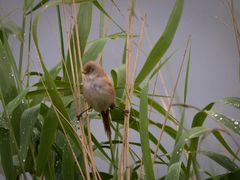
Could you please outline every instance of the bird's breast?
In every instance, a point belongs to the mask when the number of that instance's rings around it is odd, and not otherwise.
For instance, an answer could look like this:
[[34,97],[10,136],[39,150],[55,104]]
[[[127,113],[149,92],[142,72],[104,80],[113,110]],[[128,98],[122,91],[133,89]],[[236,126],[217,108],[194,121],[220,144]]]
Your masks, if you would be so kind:
[[109,84],[105,82],[105,79],[100,77],[89,76],[84,79],[83,91],[84,95],[84,96],[90,106],[94,108],[95,110],[100,112],[104,110],[107,110],[112,103],[114,103],[114,98],[115,98],[112,94],[109,87]]

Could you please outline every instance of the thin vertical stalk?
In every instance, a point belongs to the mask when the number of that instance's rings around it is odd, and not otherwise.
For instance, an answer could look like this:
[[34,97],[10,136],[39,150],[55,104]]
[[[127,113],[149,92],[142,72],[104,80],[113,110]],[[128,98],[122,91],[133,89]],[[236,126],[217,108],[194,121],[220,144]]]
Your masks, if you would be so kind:
[[[27,58],[28,60],[26,72],[29,72],[30,62],[30,57],[31,43],[31,39],[32,35],[31,37],[32,27],[32,14],[31,12],[30,19],[29,29],[28,40],[28,57]],[[28,74],[27,79],[27,87],[29,87],[30,81],[29,83],[30,79],[30,77]]]
[[[125,109],[129,111],[130,113],[131,105],[131,89],[132,87],[130,83],[131,83],[131,71],[130,69],[132,61],[132,53],[133,43],[134,23],[135,5],[136,1],[134,0],[129,0],[128,3],[128,24],[127,39],[126,58],[126,82],[125,87],[126,91],[125,104]],[[123,177],[124,162],[126,162],[126,180],[130,179],[130,169],[129,150],[129,114],[128,116],[124,116],[124,128],[123,145],[121,154],[119,174],[119,179],[121,180],[125,177]]]
[[[73,81],[73,93],[75,97],[76,93],[76,84],[78,84],[78,82],[76,82],[75,71],[74,67],[73,66],[73,57],[71,49],[70,41],[71,37],[70,37],[68,41],[68,47],[69,51],[70,63],[72,73],[71,73]],[[83,155],[85,168],[85,174],[87,178],[87,180],[90,180],[90,178],[88,170],[88,163],[87,159],[86,150],[85,148],[82,148]],[[72,26],[71,23],[72,25],[72,21],[70,21],[70,28],[73,30],[71,34],[75,33],[74,32],[74,22]],[[80,136],[81,141],[84,137],[81,132]],[[84,127],[80,126],[81,131],[82,133],[83,132],[83,128]],[[75,98],[76,104],[78,104],[77,98]],[[82,147],[86,145],[84,144],[82,144]],[[67,24],[66,26],[66,32],[67,30]],[[78,110],[80,108],[77,108],[77,112]],[[64,9],[64,13],[65,15],[65,11]],[[65,22],[66,24],[66,20],[65,18]],[[82,140],[81,142],[83,142]],[[74,41],[74,38],[73,39]]]
[[[94,155],[92,147],[92,143],[91,130],[90,119],[88,113],[87,114],[87,118],[86,116],[87,124],[88,140],[89,145],[89,149],[90,153],[89,151],[91,158],[92,156],[92,162],[91,160],[92,164],[92,167],[94,179],[100,179],[101,179],[101,178],[97,171],[94,160]],[[97,177],[98,174],[98,178]]]
[[[167,96],[169,96],[170,93],[169,92],[167,88],[166,82],[164,77],[162,73],[161,72],[160,70],[159,72],[159,78],[162,85],[161,87],[163,87],[164,94]],[[164,109],[167,109],[167,104],[171,102],[170,101],[169,99],[164,100],[163,97],[160,97],[160,101],[162,102]],[[172,115],[175,117],[175,111],[174,113],[173,109],[170,110]],[[171,122],[173,126],[176,124],[172,123],[172,121],[171,120],[170,124]]]
[[[69,20],[67,20],[66,11],[65,7],[63,7],[64,21],[65,30],[67,37],[70,37],[70,33],[69,33],[67,21]],[[70,82],[70,76],[68,71],[65,71],[66,74],[65,74],[69,82]],[[67,69],[66,62],[67,61],[63,61],[63,71],[65,68],[65,70]],[[70,38],[67,38],[67,44],[69,50],[70,48]],[[70,88],[72,93],[74,92],[73,87],[70,83]],[[72,55],[70,51],[69,54],[70,60],[72,59],[71,57]],[[71,25],[70,28],[71,30]],[[71,60],[70,63],[72,62]],[[72,70],[72,65],[71,68]]]
[[[158,78],[160,79],[160,84],[163,89],[165,95],[168,96],[169,96],[169,94],[166,84],[163,74],[162,75],[161,71],[159,71],[156,76],[155,82],[155,84]],[[160,97],[160,100],[163,105],[164,109],[167,109],[167,105],[168,99],[164,100],[164,98],[162,97]],[[147,28],[146,30],[146,39],[150,47],[152,47],[152,43],[149,37],[149,34]],[[175,118],[175,111],[174,113],[173,109],[171,109],[171,113]],[[175,126],[175,124],[171,122],[169,123],[172,123],[173,126]],[[150,107],[152,108],[151,105]],[[151,110],[150,113],[151,115]]]
[[61,47],[61,51],[62,59],[65,59],[64,43],[63,36],[63,31],[62,27],[61,14],[59,5],[57,5],[57,15],[58,19],[59,31],[60,39]]
[[[234,33],[235,35],[236,42],[238,54],[238,55],[240,59],[240,38],[239,34],[238,25],[236,18],[235,8],[234,4],[234,0],[231,0],[230,3],[230,8],[232,20]],[[240,61],[239,63],[239,79],[240,77]]]
[[[105,31],[106,32],[103,32],[104,22],[104,16],[101,18],[100,16],[100,37],[103,37],[107,36],[109,28],[109,24],[110,20],[108,18],[106,21],[105,28],[106,26]],[[112,14],[113,6],[113,2],[111,1],[109,13],[109,16],[113,15]],[[102,57],[103,51],[101,51],[99,55],[99,64],[103,65],[102,64]],[[102,15],[102,12],[101,13]]]
[[[77,60],[77,56],[75,46],[76,45],[74,35],[74,30],[76,34],[78,32],[76,16],[75,9],[75,3],[72,8],[73,8],[73,13],[74,20],[73,27],[73,31],[72,35],[73,43],[74,56],[72,60],[74,61],[75,65],[75,67],[73,67],[72,72],[73,76],[75,76],[76,80],[73,84],[74,88],[74,97],[76,104],[76,108],[77,114],[80,114],[81,109],[80,98],[79,78],[78,71]],[[85,168],[85,172],[87,179],[88,180],[90,180],[90,177],[88,167],[88,161],[86,153],[87,150],[88,152],[88,148],[85,150],[83,147],[83,156]],[[80,121],[80,138],[81,136],[84,144],[85,146],[86,144],[86,137],[85,137],[83,125],[81,119]],[[71,48],[70,51],[71,53]]]
[[[145,13],[144,17],[140,18],[142,19],[142,23],[141,27],[140,36],[138,40],[137,46],[136,59],[134,64],[133,73],[132,83],[131,94],[132,95],[134,88],[134,83],[136,78],[136,74],[137,66],[139,62],[141,48],[142,44],[142,40],[144,35],[145,28],[147,15]],[[142,158],[141,161],[139,170],[139,174],[141,175],[142,171]],[[138,177],[140,178],[140,176]]]
[[[106,32],[102,35],[105,36],[108,34],[109,28],[110,19],[107,19],[106,21],[105,28],[106,26],[105,31]],[[111,1],[109,12],[110,17],[112,15],[113,7],[113,2]]]
[[19,72],[19,76],[21,80],[22,68],[23,54],[24,46],[25,34],[26,18],[26,12],[27,0],[24,0],[23,7],[22,22],[22,33],[21,31],[22,40],[20,44],[20,49],[19,64],[19,68],[18,66]]
[[165,116],[164,120],[158,140],[152,161],[154,163],[156,159],[157,154],[159,147],[163,134],[166,124],[169,114],[170,110],[172,106],[174,97],[175,97],[177,86],[179,81],[183,66],[184,62],[187,49],[189,45],[190,39],[190,37],[187,42],[187,43],[183,56],[181,64],[179,70],[175,84],[173,90],[169,105],[168,106]]
[[[142,44],[142,40],[144,35],[146,22],[147,15],[146,14],[140,19],[142,19],[142,23],[141,27],[140,36],[138,40],[137,46],[136,59],[134,65],[133,72],[133,76],[132,80],[133,84],[133,86],[136,78],[136,72],[139,61],[141,48]],[[134,87],[132,87],[131,95],[133,93]]]
[[[100,11],[99,14],[100,12],[99,21],[99,28],[100,26],[99,31],[99,36],[101,39],[104,35],[104,28],[103,30],[104,26],[104,16],[103,12]],[[102,7],[106,6],[105,5],[105,1],[102,1]]]
[[[75,90],[75,88],[74,84],[76,84],[76,79],[74,71],[73,60],[73,55],[72,54],[70,41],[71,37],[70,37],[68,41],[69,56],[70,60],[70,64],[72,73],[71,72],[73,83],[73,94]],[[72,26],[70,22],[70,26],[72,30],[72,28]],[[72,31],[71,35],[73,32],[74,31]]]
[[[128,56],[126,60],[127,68],[126,83],[127,81],[126,88],[127,91],[126,96],[125,103],[127,107],[125,108],[130,111],[131,107],[131,93],[130,95],[131,89],[131,73],[130,75],[131,69],[132,55],[133,49],[132,51],[133,46],[133,42],[134,24],[134,8],[135,0],[132,0],[132,4],[131,15],[129,16],[130,20],[129,32],[128,51]],[[130,169],[129,150],[129,116],[125,116],[126,127],[125,132],[126,144],[125,148],[126,156],[125,155],[126,161],[126,179],[129,180],[130,178]]]
[[[81,110],[80,105],[81,107],[80,98],[80,93],[79,78],[79,74],[82,74],[80,73],[79,73],[77,65],[77,57],[79,60],[80,68],[80,72],[84,71],[83,70],[83,66],[82,64],[80,44],[78,28],[77,23],[76,5],[74,3],[73,7],[75,30],[76,32],[78,56],[75,58],[77,81],[76,88],[76,92],[77,101],[76,106],[77,104],[77,111],[79,115]],[[90,123],[87,124],[87,125],[89,136],[88,135],[89,145],[87,151],[87,152],[90,151],[89,156],[90,154],[90,163],[92,168],[92,172],[95,180],[96,178],[97,180],[97,174],[99,179],[102,179],[97,171],[94,160],[93,154],[92,143],[91,134]],[[80,129],[82,132],[83,138],[83,142],[86,147],[87,147],[86,139],[82,122],[80,119]],[[90,120],[88,115],[87,119],[88,123]],[[84,160],[87,160],[87,158],[85,159],[84,157]],[[75,0],[74,1],[75,3]]]

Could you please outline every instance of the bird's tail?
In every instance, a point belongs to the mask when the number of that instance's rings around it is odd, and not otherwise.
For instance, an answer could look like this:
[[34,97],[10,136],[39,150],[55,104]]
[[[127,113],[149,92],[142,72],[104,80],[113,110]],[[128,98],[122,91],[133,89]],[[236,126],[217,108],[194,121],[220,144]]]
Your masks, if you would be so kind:
[[107,111],[102,111],[101,113],[103,121],[105,131],[109,139],[111,138],[111,132],[110,123],[109,114],[109,110],[105,110]]

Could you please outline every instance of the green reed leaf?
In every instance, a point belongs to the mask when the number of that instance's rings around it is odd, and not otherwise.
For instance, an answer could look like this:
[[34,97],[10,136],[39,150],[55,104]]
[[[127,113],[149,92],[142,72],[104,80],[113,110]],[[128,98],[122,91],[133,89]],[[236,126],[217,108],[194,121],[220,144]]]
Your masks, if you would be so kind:
[[40,110],[40,105],[36,105],[36,106],[26,109],[23,113],[21,117],[20,126],[20,153],[24,162],[25,162],[27,155],[27,154],[31,140],[33,129],[34,126],[37,120],[38,114]]
[[226,116],[216,112],[212,111],[205,111],[206,113],[216,120],[218,120],[216,121],[228,128],[233,132],[234,132],[239,135],[240,135],[240,120],[234,119],[235,118],[230,118]]
[[217,163],[221,166],[230,171],[234,171],[238,169],[238,167],[231,159],[226,156],[222,154],[217,153],[212,151],[203,151],[202,153],[206,156],[208,157]]
[[156,43],[152,49],[145,62],[136,79],[135,84],[138,85],[144,80],[156,65],[163,56],[170,46],[176,32],[177,28],[179,24],[183,9],[184,1],[185,0],[176,0],[172,11],[167,24],[163,33],[159,40]]
[[152,161],[151,157],[151,153],[149,141],[148,126],[149,122],[148,121],[148,95],[147,97],[148,91],[148,84],[146,84],[143,89],[142,92],[140,99],[140,111],[139,109],[140,115],[140,122],[139,120],[140,129],[139,134],[140,132],[140,138],[142,146],[141,147],[142,151],[142,155],[145,175],[146,177],[146,179],[154,179],[154,173]]

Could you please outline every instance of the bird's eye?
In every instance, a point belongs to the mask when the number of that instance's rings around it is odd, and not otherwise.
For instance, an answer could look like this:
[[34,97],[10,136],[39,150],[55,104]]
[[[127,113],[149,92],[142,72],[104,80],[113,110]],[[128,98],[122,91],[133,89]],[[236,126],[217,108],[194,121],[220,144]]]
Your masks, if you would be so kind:
[[94,70],[94,68],[92,66],[90,69],[90,72],[93,72]]

